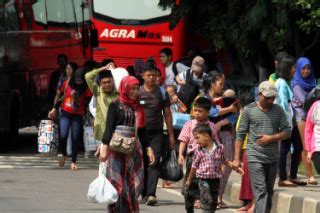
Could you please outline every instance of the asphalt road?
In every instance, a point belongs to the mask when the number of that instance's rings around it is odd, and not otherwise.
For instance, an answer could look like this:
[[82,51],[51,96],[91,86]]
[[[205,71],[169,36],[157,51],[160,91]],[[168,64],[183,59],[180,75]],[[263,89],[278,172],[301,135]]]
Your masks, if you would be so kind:
[[[46,157],[22,154],[16,155],[7,154],[0,156],[0,213],[30,213],[51,212],[60,213],[84,212],[88,213],[105,212],[105,205],[101,204],[90,203],[86,197],[88,186],[97,176],[98,162],[94,159],[85,159],[81,156],[78,163],[80,168],[76,172],[69,170],[69,163],[67,163],[64,169],[60,169],[57,165],[59,160]],[[184,212],[184,200],[180,193],[180,189],[166,189],[158,188],[157,194],[159,202],[159,205],[155,207],[150,207],[143,204],[140,207],[142,212],[164,212],[168,211],[175,212]],[[234,210],[222,210],[218,212],[234,212]]]

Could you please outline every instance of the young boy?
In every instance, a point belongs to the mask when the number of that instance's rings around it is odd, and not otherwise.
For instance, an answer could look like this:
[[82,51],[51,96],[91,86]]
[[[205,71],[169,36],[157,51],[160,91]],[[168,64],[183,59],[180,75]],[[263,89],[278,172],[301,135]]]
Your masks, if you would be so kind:
[[166,90],[169,95],[171,104],[170,108],[172,113],[174,112],[185,113],[187,112],[187,108],[179,98],[178,99],[177,92],[177,87],[174,85],[170,85],[166,87]]
[[[195,151],[198,147],[192,131],[197,125],[201,124],[205,124],[209,125],[212,132],[211,137],[215,141],[219,141],[218,135],[215,128],[214,124],[208,120],[208,117],[211,106],[211,101],[204,97],[199,97],[194,103],[194,118],[186,123],[182,129],[178,139],[180,141],[179,150],[179,156],[178,160],[180,165],[183,165],[185,161],[184,154],[186,148],[187,148],[186,157],[186,174],[185,181],[188,176],[191,169],[192,161]],[[189,187],[184,190],[185,204],[185,208],[188,213],[193,212],[194,204],[196,208],[199,208],[200,201],[194,202],[196,198],[199,198],[199,192],[198,181],[195,177],[190,183]]]
[[[199,146],[195,151],[191,170],[186,183],[186,188],[190,188],[195,175],[199,180],[200,197],[202,212],[210,213],[215,212],[217,205],[220,182],[220,179],[222,175],[222,170],[221,168],[223,164],[232,168],[232,161],[225,161],[223,150],[223,145],[221,144],[212,137],[212,130],[209,125],[205,124],[200,124],[192,130],[193,134]],[[238,173],[243,174],[243,170],[239,167],[237,170]],[[192,210],[187,212],[193,212]]]

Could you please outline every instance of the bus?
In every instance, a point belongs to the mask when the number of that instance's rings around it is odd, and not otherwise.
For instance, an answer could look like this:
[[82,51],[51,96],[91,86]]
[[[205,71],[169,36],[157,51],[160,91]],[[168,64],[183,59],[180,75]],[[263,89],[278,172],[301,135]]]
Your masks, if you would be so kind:
[[50,79],[51,73],[58,68],[57,59],[57,54],[65,54],[69,59],[69,61],[76,61],[81,67],[86,60],[92,59],[92,47],[91,43],[95,43],[92,31],[90,18],[86,0],[0,0],[0,113],[0,131],[1,135],[5,135],[6,140],[1,139],[0,144],[4,143],[8,144],[13,143],[20,127],[30,126],[46,116],[48,109],[52,106],[48,106],[48,86]]
[[106,58],[112,58],[118,66],[126,67],[134,64],[135,59],[146,59],[151,56],[159,64],[159,51],[166,46],[173,50],[173,60],[178,59],[185,55],[188,47],[186,45],[187,33],[186,25],[182,21],[172,30],[169,29],[169,20],[172,14],[171,9],[162,10],[158,5],[160,0],[90,0],[90,8],[93,24],[98,31],[99,43],[99,47],[94,49],[94,59],[99,62]]

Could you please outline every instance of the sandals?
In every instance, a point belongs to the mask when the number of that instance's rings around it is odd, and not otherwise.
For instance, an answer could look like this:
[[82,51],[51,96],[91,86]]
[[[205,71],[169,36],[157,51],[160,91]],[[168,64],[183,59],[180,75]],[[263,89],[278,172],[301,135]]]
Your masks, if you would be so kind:
[[218,202],[217,207],[217,209],[222,209],[229,208],[229,206],[222,201],[220,202]]
[[201,204],[200,200],[195,200],[194,205],[195,210],[196,209],[200,209],[201,208]]
[[73,172],[74,171],[78,170],[78,168],[76,164],[75,163],[71,163],[70,168]]
[[307,185],[307,182],[302,181],[298,179],[290,179],[291,182],[299,186],[303,186]]
[[59,165],[60,167],[64,167],[65,163],[65,162],[67,158],[66,156],[62,156],[59,161]]
[[162,183],[162,188],[169,189],[173,188],[172,187],[171,182],[163,180]]
[[308,179],[307,183],[311,185],[317,185],[318,184],[317,180],[313,177],[312,177],[308,178]]
[[252,203],[248,204],[244,206],[240,207],[242,208],[237,209],[237,211],[245,211],[246,212],[251,208],[252,204],[250,204]]

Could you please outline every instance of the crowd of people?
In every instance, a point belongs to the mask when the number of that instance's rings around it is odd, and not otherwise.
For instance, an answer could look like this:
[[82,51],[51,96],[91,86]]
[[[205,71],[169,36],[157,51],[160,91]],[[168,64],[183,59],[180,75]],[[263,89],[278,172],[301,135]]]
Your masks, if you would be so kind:
[[[90,108],[94,118],[94,138],[99,145],[96,154],[102,162],[106,162],[107,177],[119,194],[118,202],[108,206],[108,212],[139,212],[138,198],[147,205],[153,206],[158,204],[156,193],[163,156],[172,149],[176,149],[178,154],[178,163],[186,169],[181,192],[185,199],[185,211],[191,213],[197,208],[201,208],[204,212],[213,212],[217,209],[229,207],[221,200],[232,169],[242,175],[242,181],[239,199],[245,204],[238,210],[259,213],[270,212],[271,208],[274,184],[278,172],[279,178],[278,185],[282,187],[295,187],[308,184],[317,185],[312,168],[312,159],[318,173],[320,171],[320,101],[316,101],[308,109],[304,106],[308,95],[316,86],[316,81],[310,61],[306,58],[300,58],[296,61],[293,57],[284,52],[278,53],[275,58],[275,73],[271,75],[268,81],[260,82],[257,94],[251,94],[249,90],[239,94],[235,91],[225,88],[225,75],[220,71],[209,71],[205,58],[200,53],[185,61],[172,62],[172,49],[164,48],[159,52],[161,64],[157,64],[151,57],[145,62],[137,60],[134,67],[118,68],[112,59],[106,59],[98,66],[95,62],[88,63],[81,69],[73,62],[69,62],[65,55],[58,55],[60,70],[52,76],[49,93],[53,107],[47,117],[59,120],[61,157],[58,165],[63,167],[67,158],[66,146],[69,129],[71,129],[72,147],[71,170],[78,170],[76,162],[83,123],[83,117],[86,113],[90,101]],[[297,173],[301,157],[305,167],[307,182],[298,179]],[[121,151],[116,144],[119,137],[123,141],[128,141],[127,147],[133,147],[129,154]],[[290,177],[286,176],[287,155],[291,151]],[[164,180],[163,187],[171,187],[170,182]]]

